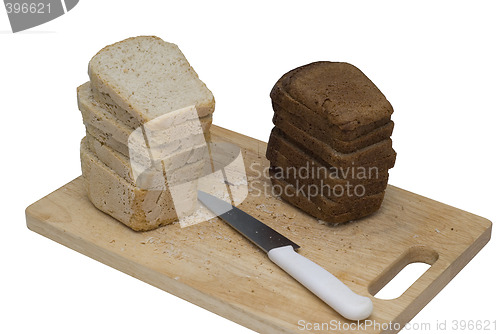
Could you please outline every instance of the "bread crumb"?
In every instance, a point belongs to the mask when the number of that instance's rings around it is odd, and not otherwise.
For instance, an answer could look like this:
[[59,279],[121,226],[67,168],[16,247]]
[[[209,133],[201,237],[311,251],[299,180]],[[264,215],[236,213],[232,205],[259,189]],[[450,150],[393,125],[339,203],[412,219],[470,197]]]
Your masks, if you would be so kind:
[[273,214],[273,212],[268,210],[267,209],[266,205],[262,204],[258,205],[256,205],[256,209],[259,209],[261,211],[269,214]]
[[232,186],[237,186],[235,187],[242,186],[248,186],[248,181],[244,178],[239,178],[241,179],[236,180],[238,181],[232,180],[233,182],[232,181]]
[[318,219],[318,223],[322,225],[331,226],[333,226],[334,227],[339,225],[341,223],[331,223],[324,221],[320,219]]
[[141,241],[141,244],[148,244],[153,243],[155,242],[155,238],[153,237],[149,237],[149,238],[143,241]]
[[182,228],[194,225],[202,222],[207,220],[208,217],[212,217],[213,215],[205,210],[200,208],[199,207],[196,211],[191,214],[187,216],[182,217],[179,221],[179,223],[181,227]]

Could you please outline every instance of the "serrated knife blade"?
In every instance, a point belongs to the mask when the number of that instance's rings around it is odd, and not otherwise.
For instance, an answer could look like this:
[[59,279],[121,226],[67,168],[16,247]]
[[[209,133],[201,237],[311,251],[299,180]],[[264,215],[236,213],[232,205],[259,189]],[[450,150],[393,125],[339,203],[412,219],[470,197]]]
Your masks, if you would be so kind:
[[198,199],[209,209],[240,233],[261,249],[267,253],[272,249],[289,245],[293,247],[294,251],[301,247],[295,243],[247,213],[218,198],[203,191],[198,191]]

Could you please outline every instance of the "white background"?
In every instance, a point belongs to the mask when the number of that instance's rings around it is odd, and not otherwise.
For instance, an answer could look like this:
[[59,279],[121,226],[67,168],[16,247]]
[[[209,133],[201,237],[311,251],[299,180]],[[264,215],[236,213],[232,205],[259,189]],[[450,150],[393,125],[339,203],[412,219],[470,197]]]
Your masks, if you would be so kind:
[[[101,47],[131,36],[151,33],[179,45],[201,78],[213,92],[217,102],[213,123],[265,141],[272,127],[272,110],[268,93],[277,79],[292,68],[317,60],[347,61],[359,67],[385,94],[395,109],[393,142],[399,157],[390,177],[391,184],[488,218],[495,223],[499,220],[498,169],[500,70],[498,40],[500,30],[499,7],[494,1],[418,1],[411,5],[398,1],[353,1],[342,3],[331,1],[253,1],[247,4],[236,1],[112,1],[82,0],[72,11],[56,20],[22,33],[11,34],[5,9],[0,9],[0,110],[2,116],[1,145],[1,206],[2,228],[0,234],[0,332],[9,333],[252,333],[249,330],[75,252],[28,230],[25,225],[24,210],[28,205],[80,175],[79,142],[84,135],[84,128],[76,103],[76,87],[87,80],[87,62]],[[460,320],[496,320],[499,329],[498,244],[495,232],[492,240],[450,284],[414,318],[413,323]]]

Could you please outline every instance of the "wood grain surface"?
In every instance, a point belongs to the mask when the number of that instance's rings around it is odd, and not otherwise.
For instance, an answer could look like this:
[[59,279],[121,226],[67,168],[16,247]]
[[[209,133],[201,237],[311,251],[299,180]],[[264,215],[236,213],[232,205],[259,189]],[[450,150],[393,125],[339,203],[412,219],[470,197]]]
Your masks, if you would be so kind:
[[[383,205],[378,212],[364,219],[333,227],[320,224],[317,220],[272,196],[265,189],[271,186],[265,170],[269,166],[265,156],[266,143],[233,132],[216,126],[212,126],[212,139],[236,143],[242,149],[251,191],[240,207],[300,245],[300,253],[331,272],[357,293],[372,297],[375,309],[364,329],[344,319],[314,295],[272,263],[263,252],[217,218],[185,228],[175,224],[147,232],[135,232],[95,208],[86,197],[81,176],[26,208],[26,217],[28,228],[61,244],[260,333],[332,333],[331,323],[351,327],[338,333],[394,333],[417,314],[479,251],[490,240],[492,223],[483,218],[392,186],[388,187]],[[424,262],[432,265],[401,297],[391,300],[380,300],[373,296],[407,264],[413,262]],[[323,329],[302,330],[301,325],[321,325]]]

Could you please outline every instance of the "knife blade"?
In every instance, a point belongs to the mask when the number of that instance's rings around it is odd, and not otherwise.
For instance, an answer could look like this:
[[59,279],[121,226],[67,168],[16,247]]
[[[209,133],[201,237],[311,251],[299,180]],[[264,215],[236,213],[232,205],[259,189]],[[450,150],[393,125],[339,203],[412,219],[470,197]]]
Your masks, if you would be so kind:
[[368,318],[374,309],[370,298],[356,294],[340,280],[320,266],[297,253],[298,245],[252,216],[227,202],[203,191],[198,191],[198,200],[211,211],[265,252],[272,261],[327,304],[344,317],[350,320],[362,320]]

